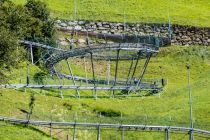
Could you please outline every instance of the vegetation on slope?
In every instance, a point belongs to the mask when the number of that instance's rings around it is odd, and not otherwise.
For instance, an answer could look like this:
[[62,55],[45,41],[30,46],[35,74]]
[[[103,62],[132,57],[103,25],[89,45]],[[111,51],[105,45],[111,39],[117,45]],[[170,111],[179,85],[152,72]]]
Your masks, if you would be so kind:
[[[52,12],[52,16],[55,17],[67,19],[82,20],[82,19],[89,20],[93,20],[112,21],[129,22],[164,23],[168,23],[170,17],[171,22],[174,24],[188,25],[201,26],[210,26],[210,9],[209,11],[210,4],[209,0],[190,0],[186,1],[180,0],[152,0],[148,1],[142,0],[85,0],[62,0],[64,1],[56,0],[43,0],[48,4]],[[12,0],[18,4],[23,4],[26,0]],[[76,2],[76,16],[75,18],[74,6]]]

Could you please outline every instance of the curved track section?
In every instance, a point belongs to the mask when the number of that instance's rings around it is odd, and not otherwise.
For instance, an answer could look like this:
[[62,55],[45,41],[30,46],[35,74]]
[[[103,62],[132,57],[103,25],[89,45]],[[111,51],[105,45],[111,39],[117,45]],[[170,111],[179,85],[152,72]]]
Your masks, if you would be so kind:
[[[119,87],[115,88],[111,86],[104,88],[106,87],[99,87],[100,89],[109,90],[114,90],[121,89],[125,90],[129,89],[129,90],[134,88],[134,86],[139,82],[137,81],[131,81],[133,82],[128,85],[132,87],[128,87],[122,85],[126,85],[126,79],[125,81],[111,80],[111,81],[99,79],[100,80],[93,79],[89,79],[77,76],[74,76],[60,73],[54,69],[54,65],[58,63],[63,60],[67,60],[68,58],[81,57],[86,57],[91,54],[93,57],[93,59],[100,60],[106,60],[104,61],[110,60],[108,61],[115,60],[119,61],[122,60],[130,60],[146,58],[150,55],[150,57],[153,55],[158,53],[158,48],[153,45],[149,44],[141,43],[115,43],[111,44],[107,44],[93,45],[87,47],[74,49],[63,53],[57,54],[51,57],[46,61],[45,65],[51,74],[55,74],[61,78],[67,78],[69,79],[74,78],[75,81],[87,82],[90,84],[95,84],[93,83],[102,84],[108,84],[106,83],[113,84],[118,84],[123,86],[120,89]],[[134,51],[137,53],[135,54],[125,54],[119,55],[118,57],[115,55],[111,56],[96,54],[98,53],[110,51],[120,51],[122,50],[130,51]],[[160,90],[160,89],[157,85],[153,84],[146,84],[140,83],[142,84],[135,88],[139,90],[141,89],[150,90]],[[94,90],[98,88],[94,86]],[[85,88],[88,89],[93,89],[91,88]]]
[[54,73],[53,65],[54,67],[54,65],[62,60],[63,60],[74,57],[83,56],[87,55],[88,54],[108,51],[117,50],[133,50],[138,51],[144,56],[149,53],[153,54],[154,53],[158,53],[158,48],[156,49],[153,45],[149,44],[131,43],[114,43],[112,44],[106,44],[96,45],[92,45],[88,47],[82,48],[78,48],[62,53],[56,55],[51,57],[47,60],[45,65],[48,70],[50,70],[50,72]]

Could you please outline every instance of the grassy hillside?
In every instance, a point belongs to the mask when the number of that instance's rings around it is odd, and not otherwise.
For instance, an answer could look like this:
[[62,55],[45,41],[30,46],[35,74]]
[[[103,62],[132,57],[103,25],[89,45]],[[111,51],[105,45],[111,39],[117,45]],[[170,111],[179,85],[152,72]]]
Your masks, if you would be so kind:
[[39,130],[32,127],[27,127],[19,125],[13,125],[2,122],[0,122],[0,139],[3,140],[8,140],[16,138],[14,139],[19,140],[49,140],[50,137],[46,134],[41,131],[39,131]]
[[[76,0],[76,7],[77,13],[75,18],[74,13],[74,0],[41,0],[46,2],[49,6],[52,12],[52,16],[65,19],[72,19],[80,20],[78,19],[93,20],[111,21],[130,22],[139,22],[168,23],[169,16],[173,24],[191,25],[198,26],[210,26],[210,9],[209,11],[210,4],[210,0],[179,0],[173,1],[175,0],[152,0],[148,1],[144,0],[84,0]],[[18,4],[23,4],[26,0],[12,0]]]
[[[135,124],[171,125],[182,126],[189,127],[189,110],[187,84],[187,75],[186,64],[189,59],[191,66],[191,81],[193,104],[193,119],[195,128],[198,128],[210,130],[210,122],[209,118],[210,114],[209,92],[210,84],[210,49],[207,47],[196,46],[184,47],[173,46],[168,48],[162,48],[161,51],[156,58],[152,58],[147,71],[145,77],[150,78],[158,78],[163,77],[168,79],[168,84],[163,93],[159,95],[138,97],[132,97],[111,99],[101,98],[97,100],[83,98],[79,100],[68,96],[72,95],[76,92],[71,90],[64,91],[65,97],[63,100],[55,96],[59,96],[59,90],[33,90],[27,89],[26,91],[18,90],[0,89],[0,116],[8,116],[20,118],[25,118],[26,114],[21,110],[28,110],[28,106],[31,94],[35,92],[35,103],[34,112],[32,116],[32,120],[46,120],[61,121],[66,121],[91,122],[112,123]],[[126,132],[126,138],[133,139],[139,138],[151,140],[152,139],[163,139],[165,134],[159,133],[146,133]],[[17,77],[22,76],[23,80],[27,69],[25,67],[7,73],[8,76],[12,77],[9,83],[17,82],[21,82]],[[111,138],[116,139],[120,139],[120,133],[116,130],[103,130],[101,137],[105,139]],[[77,136],[79,139],[83,139],[85,134],[87,139],[93,139],[97,132],[90,130],[79,130]],[[181,139],[188,139],[187,134],[180,134],[178,135],[172,134],[172,138]],[[41,71],[38,67],[31,66],[30,72],[31,76]],[[63,134],[53,136],[61,139],[65,137],[67,133],[72,137],[72,131],[65,132],[61,133]],[[0,133],[0,138],[7,135],[7,128],[0,128],[3,129]],[[22,135],[28,136],[31,132],[30,127],[27,131],[23,131]],[[49,130],[39,128],[39,130],[49,134]],[[74,65],[74,69],[81,73],[81,69]],[[15,132],[18,130],[18,126],[12,126]],[[82,91],[82,95],[91,94],[91,93]],[[46,79],[49,83],[53,79],[48,78]],[[13,136],[18,136],[19,134],[14,132]],[[162,65],[162,70],[158,67]],[[39,133],[39,137],[44,134]],[[9,134],[8,137],[12,137]],[[22,63],[23,66],[26,64]]]

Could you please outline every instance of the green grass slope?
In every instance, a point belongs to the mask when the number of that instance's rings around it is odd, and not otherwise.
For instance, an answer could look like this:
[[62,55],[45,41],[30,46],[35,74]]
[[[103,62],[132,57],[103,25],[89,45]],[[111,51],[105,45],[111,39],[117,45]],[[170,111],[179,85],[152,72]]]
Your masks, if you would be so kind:
[[0,122],[0,139],[3,140],[9,140],[13,139],[18,140],[49,140],[50,137],[46,134],[41,131],[40,131],[37,129],[31,127],[31,128],[19,125],[13,125],[2,122]]
[[[83,19],[88,20],[116,21],[124,22],[130,22],[163,23],[168,23],[169,16],[173,24],[191,25],[198,26],[205,26],[210,27],[210,0],[190,0],[186,1],[180,0],[152,0],[148,1],[144,0],[84,0],[75,0],[77,13],[75,19],[74,12],[74,0],[41,0],[48,4],[52,12],[52,16],[65,19],[79,20]],[[26,0],[12,0],[18,4],[23,4]]]
[[[59,90],[35,90],[27,89],[26,91],[20,90],[4,89],[0,89],[0,116],[4,116],[22,118],[26,118],[26,114],[21,110],[28,110],[28,106],[31,94],[35,92],[35,105],[32,117],[33,120],[44,120],[63,121],[93,122],[110,123],[137,124],[182,126],[189,127],[189,109],[187,83],[187,74],[186,65],[188,60],[191,65],[191,86],[193,102],[193,119],[195,128],[210,130],[210,101],[209,91],[210,85],[210,51],[209,47],[195,46],[184,47],[176,46],[166,48],[162,48],[158,56],[152,59],[145,75],[146,78],[159,78],[163,77],[168,79],[168,84],[162,94],[158,95],[138,97],[131,97],[111,99],[101,98],[96,100],[88,98],[77,99],[67,96],[75,94],[74,90],[63,91],[65,97],[63,100],[54,96],[59,96]],[[126,132],[125,134],[126,138],[133,139],[140,138],[149,140],[154,139],[164,139],[164,133],[146,133]],[[26,68],[22,68],[11,72],[7,72],[7,75],[12,77],[10,83],[19,82],[18,75],[23,79],[26,72]],[[105,139],[111,138],[116,139],[120,139],[120,131],[114,130],[102,130],[102,134],[101,137]],[[96,131],[90,130],[78,130],[77,136],[79,140],[85,137],[88,139],[93,139],[96,135]],[[9,132],[8,127],[1,127],[0,137],[6,137]],[[178,134],[180,135],[171,134],[172,138],[177,139],[188,139],[187,134]],[[30,72],[31,76],[41,71],[38,67],[31,66]],[[32,132],[30,128],[21,133],[27,137]],[[20,135],[16,132],[18,127],[12,126],[14,129],[13,137]],[[72,137],[72,131],[63,133],[63,137],[65,137],[67,133]],[[73,66],[80,74],[82,70],[75,65]],[[49,130],[41,129],[39,130],[49,134]],[[89,92],[81,91],[83,95],[89,94]],[[49,82],[53,79],[43,79]],[[44,134],[39,133],[39,137]],[[12,136],[8,135],[9,140]],[[200,137],[197,139],[206,139]],[[54,135],[54,137],[59,138],[58,136]],[[120,68],[123,64],[119,64]],[[162,70],[158,67],[161,66]]]

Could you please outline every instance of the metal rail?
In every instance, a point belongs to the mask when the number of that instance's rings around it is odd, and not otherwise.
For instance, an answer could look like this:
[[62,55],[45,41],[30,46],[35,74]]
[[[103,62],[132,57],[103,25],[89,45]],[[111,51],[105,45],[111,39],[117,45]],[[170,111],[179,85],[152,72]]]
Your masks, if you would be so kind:
[[0,121],[5,121],[10,123],[19,124],[28,124],[38,126],[63,126],[80,127],[94,127],[99,128],[97,127],[104,128],[120,128],[132,130],[150,131],[156,131],[165,132],[167,129],[167,133],[172,132],[184,132],[188,133],[191,131],[192,131],[197,134],[201,134],[210,137],[210,131],[198,129],[184,127],[170,126],[165,126],[147,125],[133,125],[115,124],[109,124],[91,123],[86,123],[68,122],[57,122],[49,121],[51,122],[45,121],[38,121],[18,119],[5,117],[0,116]]
[[[0,84],[0,87],[3,88],[11,88],[22,89],[26,88],[39,89],[66,89],[83,90],[127,90],[132,89],[137,86],[83,86],[67,85],[35,85],[27,84],[29,85],[25,84]],[[158,89],[160,90],[156,85],[150,84],[151,85],[147,84],[140,84],[138,88],[135,89],[138,90],[158,90]]]
[[57,48],[47,45],[45,45],[43,44],[30,41],[22,40],[24,41],[19,41],[21,44],[28,45],[31,47],[42,48],[52,50],[60,51],[65,52],[66,50],[61,49]]

